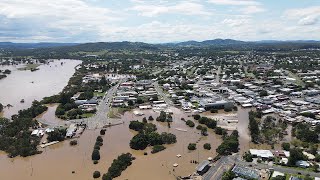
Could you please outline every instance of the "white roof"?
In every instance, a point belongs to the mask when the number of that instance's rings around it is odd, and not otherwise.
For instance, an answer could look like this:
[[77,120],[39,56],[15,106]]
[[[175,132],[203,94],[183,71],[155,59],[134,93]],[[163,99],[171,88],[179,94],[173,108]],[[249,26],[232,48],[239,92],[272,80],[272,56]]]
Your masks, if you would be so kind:
[[285,176],[285,174],[278,171],[274,171],[272,175],[272,177],[283,176]]
[[255,155],[259,157],[267,158],[274,157],[273,153],[269,150],[264,150],[250,149],[250,153],[253,155]]

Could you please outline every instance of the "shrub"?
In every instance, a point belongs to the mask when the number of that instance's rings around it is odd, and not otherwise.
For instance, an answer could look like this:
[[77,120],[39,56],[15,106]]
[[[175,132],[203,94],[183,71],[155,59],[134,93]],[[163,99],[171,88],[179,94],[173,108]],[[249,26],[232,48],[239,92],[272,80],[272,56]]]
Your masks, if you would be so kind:
[[101,129],[100,131],[100,135],[105,135],[106,129]]
[[213,113],[218,113],[218,110],[216,109],[211,109],[210,112]]
[[78,144],[77,140],[72,140],[71,142],[70,140],[70,145],[73,146],[77,145]]
[[194,114],[194,119],[197,120],[198,120],[202,117],[200,115],[196,114],[195,116]]
[[101,175],[99,171],[95,171],[93,174],[93,178],[95,178],[95,179],[100,177]]
[[147,123],[147,118],[145,117],[142,119],[143,123]]
[[103,138],[100,136],[98,136],[96,140],[96,142],[103,142]]
[[93,163],[94,164],[98,164],[100,162],[98,160],[94,160]]
[[156,145],[154,146],[153,147],[153,148],[151,152],[152,154],[162,151],[166,149],[166,147],[162,145]]
[[209,150],[211,150],[211,145],[208,143],[206,143],[203,145],[204,149]]
[[226,112],[231,112],[232,110],[232,108],[230,107],[225,107],[224,110]]
[[195,128],[198,130],[202,130],[203,127],[200,125],[199,125]]
[[193,121],[189,120],[186,121],[186,125],[188,125],[190,127],[194,127],[195,125]]
[[196,150],[196,144],[194,143],[189,143],[188,148],[188,150]]
[[151,121],[153,121],[155,119],[151,116],[149,116],[148,120]]
[[99,150],[100,150],[100,146],[99,145],[95,145],[94,148],[94,149]]

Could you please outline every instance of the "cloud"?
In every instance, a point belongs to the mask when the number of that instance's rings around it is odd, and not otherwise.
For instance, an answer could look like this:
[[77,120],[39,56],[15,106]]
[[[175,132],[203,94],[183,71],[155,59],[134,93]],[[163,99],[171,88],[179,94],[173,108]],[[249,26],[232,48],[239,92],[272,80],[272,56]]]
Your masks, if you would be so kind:
[[221,22],[224,24],[228,25],[232,27],[236,27],[244,25],[249,24],[250,20],[248,19],[225,19]]
[[208,0],[208,2],[219,5],[230,5],[241,6],[245,5],[249,6],[260,5],[260,3],[254,0]]
[[320,17],[320,6],[311,6],[313,7],[304,8],[290,9],[285,11],[284,16],[287,19],[296,21],[299,25],[313,25],[317,24],[318,20]]
[[[183,2],[173,5],[151,5],[147,4],[137,5],[131,8],[131,10],[138,11],[140,16],[152,17],[157,16],[161,14],[168,14],[166,13],[174,14],[193,15],[212,15],[212,13],[206,10],[204,6],[201,4],[196,3],[192,2]],[[141,0],[137,2],[141,3]],[[133,0],[136,1],[138,0]]]
[[260,6],[248,6],[246,7],[241,9],[240,11],[245,14],[253,14],[257,13],[264,12],[267,10],[265,9]]

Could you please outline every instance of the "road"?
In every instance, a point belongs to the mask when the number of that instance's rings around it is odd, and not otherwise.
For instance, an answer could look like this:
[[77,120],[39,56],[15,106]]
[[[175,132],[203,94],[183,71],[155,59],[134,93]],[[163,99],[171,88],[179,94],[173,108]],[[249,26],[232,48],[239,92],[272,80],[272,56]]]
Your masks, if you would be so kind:
[[124,80],[120,80],[120,82],[116,85],[112,87],[109,89],[97,108],[97,111],[94,116],[84,119],[71,120],[68,122],[77,123],[81,123],[79,122],[86,123],[88,127],[88,129],[92,129],[101,128],[106,125],[108,125],[117,124],[123,122],[119,119],[112,119],[107,116],[111,108],[111,105],[112,99],[117,90],[117,89],[119,86]]
[[231,155],[233,156],[224,156],[222,157],[217,161],[215,163],[208,171],[203,177],[204,180],[220,180],[222,177],[224,172],[228,171],[234,164],[246,166],[251,166],[256,169],[266,169],[273,168],[275,172],[276,171],[277,171],[288,174],[296,174],[300,173],[303,175],[308,175],[308,174],[313,177],[320,177],[320,174],[318,173],[313,172],[304,170],[299,170],[291,168],[280,166],[271,166],[264,164],[255,164],[251,162],[246,162],[244,161],[236,155]]
[[164,101],[165,101],[168,106],[172,106],[174,105],[170,98],[167,97],[166,94],[164,94],[163,90],[159,86],[158,82],[153,83],[154,86],[156,91],[157,91],[158,95],[160,95]]
[[87,128],[90,129],[102,128],[106,125],[110,125],[122,123],[123,121],[120,119],[114,119],[108,118],[107,114],[108,114],[111,108],[111,104],[113,96],[116,93],[117,89],[121,83],[125,81],[125,79],[123,79],[118,82],[118,84],[110,88],[106,93],[104,97],[100,103],[97,107],[97,111],[94,116],[90,117],[91,118],[78,119],[66,121],[60,121],[48,123],[46,120],[42,119],[36,119],[41,123],[49,125],[51,127],[64,126],[69,125],[72,123],[83,123],[87,124]]

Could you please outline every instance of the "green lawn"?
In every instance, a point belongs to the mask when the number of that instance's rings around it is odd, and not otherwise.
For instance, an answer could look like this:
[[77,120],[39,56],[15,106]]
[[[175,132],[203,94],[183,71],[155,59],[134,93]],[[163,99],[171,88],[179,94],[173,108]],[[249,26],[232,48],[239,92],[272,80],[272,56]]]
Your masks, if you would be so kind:
[[94,116],[94,113],[86,113],[81,115],[83,119],[84,118],[88,118]]
[[94,92],[94,96],[101,97],[103,97],[105,94],[105,92]]

